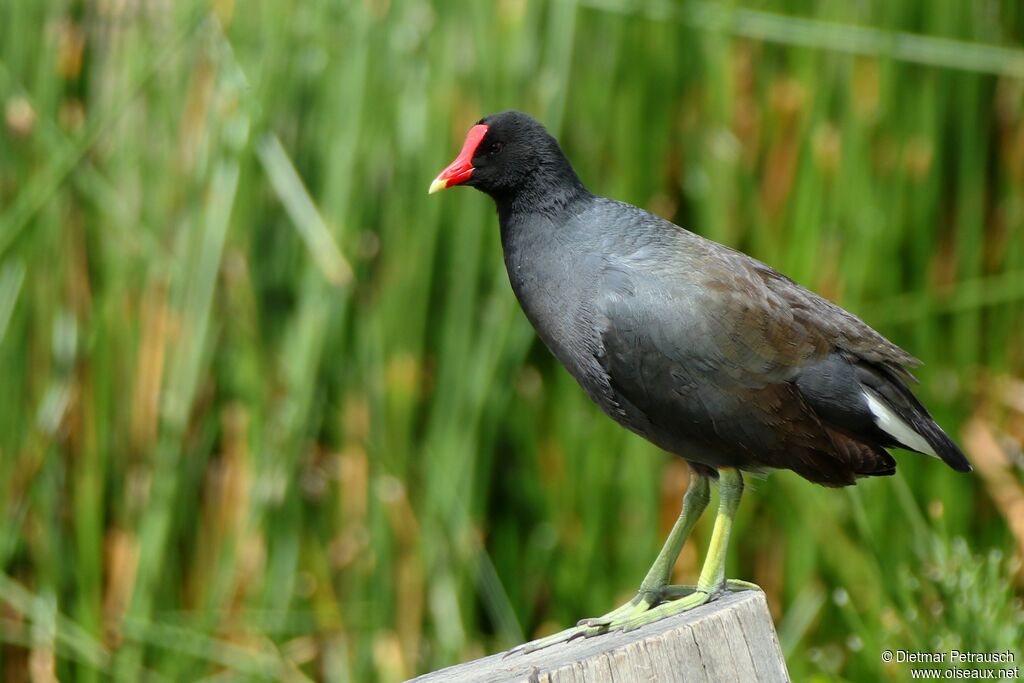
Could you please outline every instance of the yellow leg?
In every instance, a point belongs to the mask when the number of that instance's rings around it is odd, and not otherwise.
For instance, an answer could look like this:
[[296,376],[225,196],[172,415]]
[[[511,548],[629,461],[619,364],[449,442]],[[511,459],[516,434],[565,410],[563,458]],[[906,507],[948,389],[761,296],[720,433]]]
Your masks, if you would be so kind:
[[758,589],[754,584],[738,581],[726,581],[724,577],[725,560],[733,522],[743,491],[743,480],[740,471],[733,468],[720,468],[719,507],[708,551],[696,586],[672,586],[668,584],[672,567],[693,527],[708,502],[707,481],[705,477],[694,474],[685,498],[682,511],[665,544],[641,585],[640,591],[632,600],[602,617],[581,620],[575,627],[516,648],[513,652],[530,652],[580,637],[590,637],[615,630],[631,630],[665,617],[683,612],[708,602],[721,590],[737,590]]

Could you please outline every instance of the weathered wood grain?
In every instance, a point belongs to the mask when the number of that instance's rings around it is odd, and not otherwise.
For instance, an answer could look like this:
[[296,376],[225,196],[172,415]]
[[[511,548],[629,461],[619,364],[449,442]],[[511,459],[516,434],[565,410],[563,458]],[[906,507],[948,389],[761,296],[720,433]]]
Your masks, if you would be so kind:
[[413,679],[417,683],[521,682],[530,683],[593,683],[599,681],[614,681],[618,683],[645,683],[679,681],[716,683],[720,681],[782,683],[790,680],[764,596],[759,590],[724,594],[713,602],[683,614],[664,619],[628,633],[613,633],[589,639],[580,639],[526,655],[501,653],[444,669]]

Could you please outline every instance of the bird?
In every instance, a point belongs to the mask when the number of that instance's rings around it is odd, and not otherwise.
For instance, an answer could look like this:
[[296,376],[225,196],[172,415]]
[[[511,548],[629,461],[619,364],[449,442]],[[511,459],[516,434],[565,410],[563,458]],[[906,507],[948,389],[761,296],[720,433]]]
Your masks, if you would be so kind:
[[[897,463],[887,449],[899,448],[936,457],[958,472],[972,471],[967,458],[909,389],[918,360],[852,314],[746,254],[703,237],[636,206],[590,193],[554,137],[529,114],[511,110],[484,117],[470,128],[458,156],[430,183],[429,194],[454,186],[470,186],[491,196],[496,206],[504,260],[512,290],[540,339],[597,405],[614,421],[689,464],[690,478],[679,516],[634,598],[607,613],[521,647],[526,653],[573,639],[635,628],[710,602],[725,591],[758,590],[756,584],[725,578],[724,566],[733,520],[744,489],[744,474],[788,469],[812,482],[833,488],[851,485],[861,478],[894,475]],[[718,481],[719,501],[709,545],[695,586],[671,585],[671,571],[686,541],[710,501],[710,483]]]

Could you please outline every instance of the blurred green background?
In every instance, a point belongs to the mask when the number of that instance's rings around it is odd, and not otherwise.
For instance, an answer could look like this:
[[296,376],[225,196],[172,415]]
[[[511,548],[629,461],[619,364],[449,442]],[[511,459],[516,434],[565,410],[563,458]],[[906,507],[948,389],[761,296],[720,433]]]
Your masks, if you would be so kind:
[[[1024,7],[1017,0],[710,2],[601,0],[202,2],[7,0],[0,5],[0,666],[4,680],[278,680],[393,681],[515,644],[604,611],[632,595],[679,509],[686,466],[617,427],[596,409],[536,339],[507,286],[492,203],[472,190],[427,197],[428,183],[455,155],[469,126],[486,113],[513,107],[532,112],[555,132],[589,188],[639,205],[760,258],[850,309],[925,361],[918,392],[978,466],[971,476],[903,451],[899,475],[838,491],[821,489],[784,472],[753,482],[741,508],[729,573],[765,587],[793,680],[905,680],[907,665],[882,665],[882,649],[1012,649],[1024,642],[1020,573],[1024,523]],[[711,528],[708,516],[676,566],[678,580],[694,579]]]

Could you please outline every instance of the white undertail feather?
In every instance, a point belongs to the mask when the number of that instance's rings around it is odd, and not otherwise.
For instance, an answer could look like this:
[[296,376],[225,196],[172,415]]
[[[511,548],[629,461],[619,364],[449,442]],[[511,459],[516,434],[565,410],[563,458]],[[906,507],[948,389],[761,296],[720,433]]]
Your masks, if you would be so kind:
[[873,391],[866,389],[862,392],[868,403],[869,408],[874,416],[874,421],[879,428],[905,447],[936,457],[938,456],[934,449],[921,434],[915,431],[901,418]]

